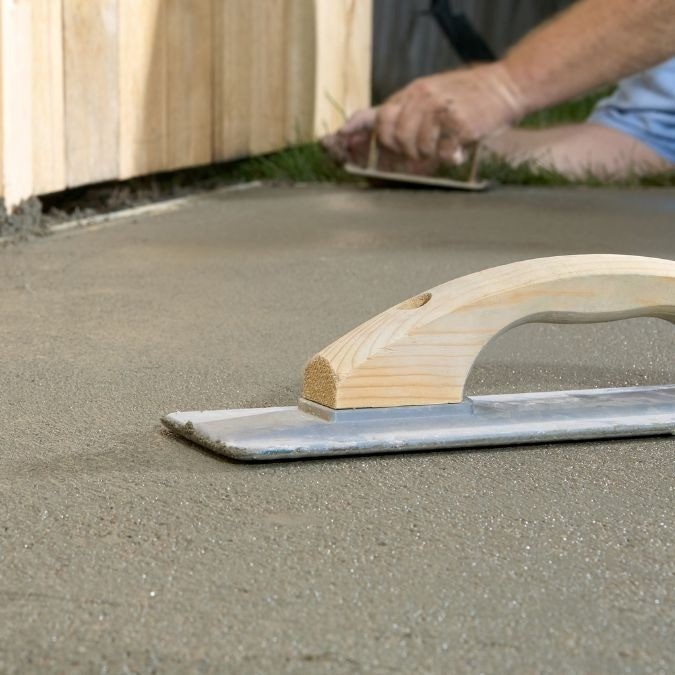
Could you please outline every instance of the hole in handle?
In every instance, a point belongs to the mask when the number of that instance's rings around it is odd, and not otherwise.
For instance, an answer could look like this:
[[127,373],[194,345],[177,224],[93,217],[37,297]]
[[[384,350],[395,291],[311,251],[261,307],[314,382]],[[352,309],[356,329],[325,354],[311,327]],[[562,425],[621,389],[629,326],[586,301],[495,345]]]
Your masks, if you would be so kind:
[[432,294],[428,292],[425,292],[409,299],[401,303],[397,307],[397,309],[406,310],[416,309],[423,306],[428,303],[432,296]]

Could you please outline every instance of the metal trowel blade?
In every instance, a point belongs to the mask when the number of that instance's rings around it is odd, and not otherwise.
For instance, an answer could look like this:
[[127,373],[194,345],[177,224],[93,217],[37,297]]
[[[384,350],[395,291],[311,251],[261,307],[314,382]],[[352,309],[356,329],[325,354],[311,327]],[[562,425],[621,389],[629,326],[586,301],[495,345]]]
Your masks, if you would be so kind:
[[162,421],[171,430],[215,452],[233,459],[262,461],[462,448],[475,448],[563,441],[675,434],[675,385],[467,397],[462,403],[401,407],[334,410],[300,398],[298,407],[182,412],[169,413]]
[[491,183],[481,180],[469,180],[465,181],[454,179],[438,177],[425,176],[399,172],[383,171],[373,168],[365,168],[352,164],[347,164],[343,167],[347,173],[374,181],[379,182],[393,183],[435,188],[465,191],[485,191]]

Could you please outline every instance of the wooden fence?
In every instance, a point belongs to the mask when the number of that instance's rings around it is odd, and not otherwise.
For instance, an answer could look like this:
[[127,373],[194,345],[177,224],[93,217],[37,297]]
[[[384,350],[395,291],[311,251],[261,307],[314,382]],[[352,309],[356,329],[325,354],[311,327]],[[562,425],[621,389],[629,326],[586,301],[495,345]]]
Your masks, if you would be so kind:
[[270,151],[320,135],[337,127],[345,114],[368,104],[370,93],[372,0],[0,0],[0,192],[9,208],[27,197],[85,184],[210,163]]

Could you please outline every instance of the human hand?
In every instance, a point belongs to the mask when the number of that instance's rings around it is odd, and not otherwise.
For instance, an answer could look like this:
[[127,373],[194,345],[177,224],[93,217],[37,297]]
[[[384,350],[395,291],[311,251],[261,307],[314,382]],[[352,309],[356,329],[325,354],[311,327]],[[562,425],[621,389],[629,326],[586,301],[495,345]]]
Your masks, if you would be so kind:
[[321,140],[321,144],[334,160],[341,164],[350,162],[359,165],[367,164],[371,137],[376,117],[376,108],[368,108],[354,113],[336,133],[325,136]]
[[375,128],[380,145],[391,152],[415,161],[431,158],[444,163],[461,164],[466,158],[466,148],[492,132],[517,121],[525,113],[520,92],[503,65],[498,62],[448,72],[418,79],[396,93],[376,109]]
[[[371,149],[371,140],[377,116],[377,108],[369,108],[357,112],[349,118],[342,128],[335,133],[326,136],[321,139],[321,144],[334,160],[341,164],[350,163],[365,167],[369,162]],[[434,173],[438,166],[437,159],[412,160],[397,152],[393,152],[385,148],[378,148],[377,155],[377,169],[384,171],[391,171],[424,175],[429,175]]]

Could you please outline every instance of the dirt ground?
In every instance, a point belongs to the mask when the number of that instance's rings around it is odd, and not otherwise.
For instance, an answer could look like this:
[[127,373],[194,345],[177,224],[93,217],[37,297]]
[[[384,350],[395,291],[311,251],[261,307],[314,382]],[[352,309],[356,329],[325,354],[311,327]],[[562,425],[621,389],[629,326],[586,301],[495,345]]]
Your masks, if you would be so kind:
[[[253,465],[230,462],[171,436],[158,419],[171,410],[294,404],[306,358],[355,325],[400,300],[452,278],[513,260],[560,254],[606,252],[675,258],[675,191],[502,189],[483,195],[317,187],[206,194],[184,209],[0,247],[0,420],[0,673],[88,673],[672,673],[675,669],[675,437]],[[468,389],[475,393],[675,382],[675,327],[653,318],[597,326],[521,326],[496,340],[479,359]]]

